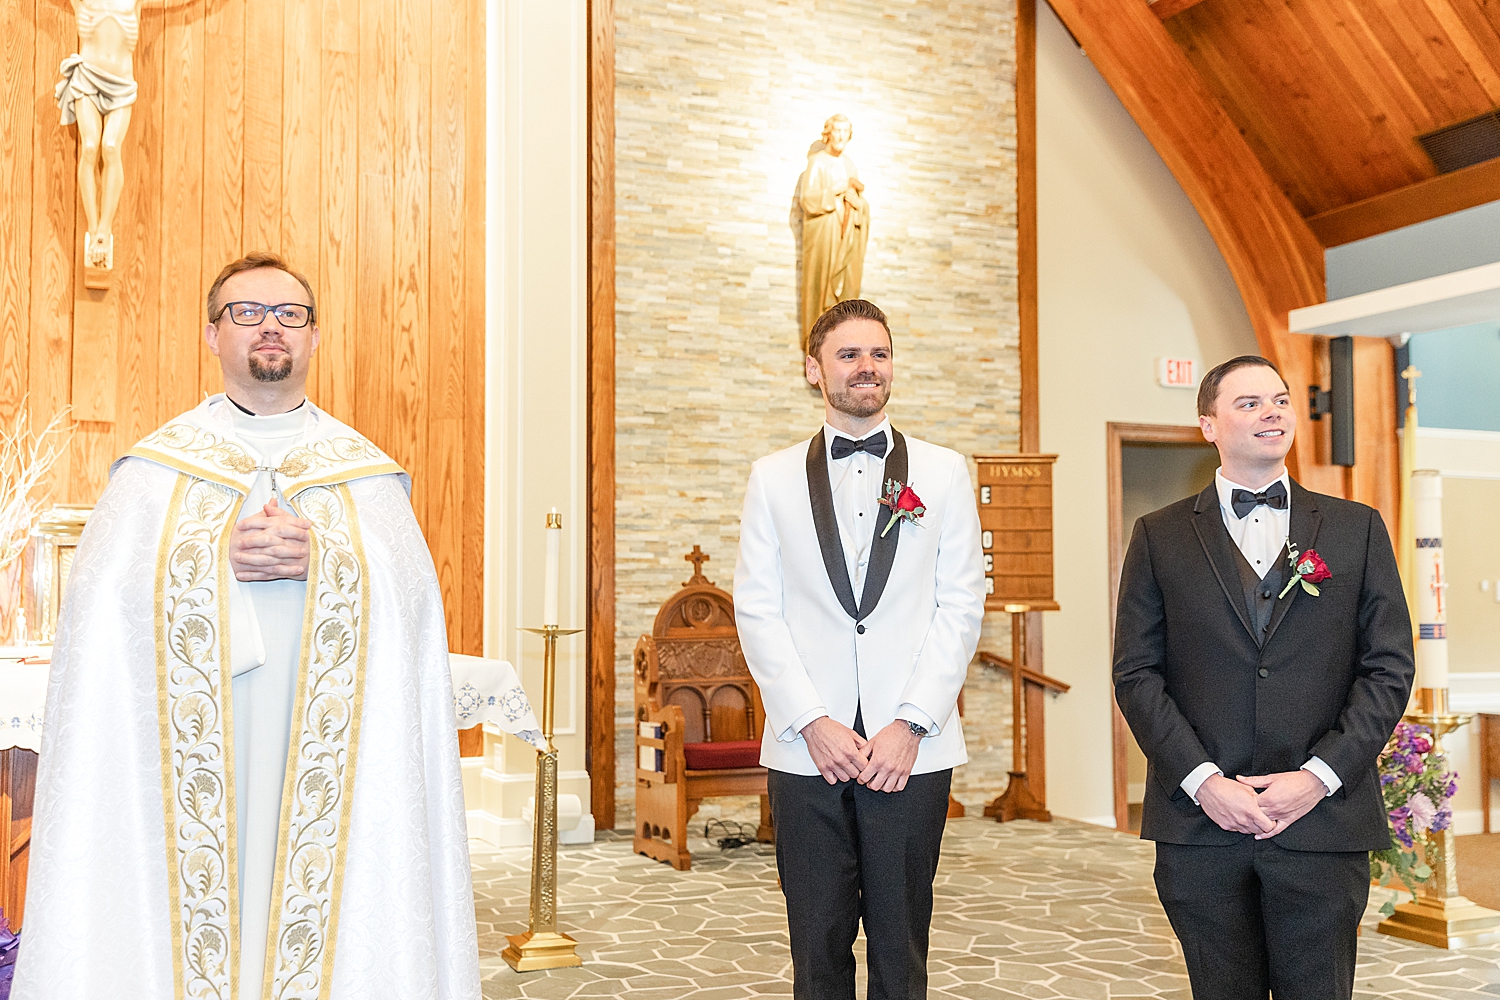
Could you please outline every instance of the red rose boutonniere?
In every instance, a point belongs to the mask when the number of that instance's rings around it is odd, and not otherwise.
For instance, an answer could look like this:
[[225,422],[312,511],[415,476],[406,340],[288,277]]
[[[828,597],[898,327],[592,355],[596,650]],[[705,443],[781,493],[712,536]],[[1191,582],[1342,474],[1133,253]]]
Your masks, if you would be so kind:
[[905,520],[915,524],[920,523],[919,519],[925,514],[925,506],[912,487],[893,479],[887,480],[885,495],[878,501],[881,505],[889,507],[892,512],[892,516],[880,536],[885,536],[898,521]]
[[1288,557],[1292,570],[1292,576],[1278,598],[1285,597],[1294,585],[1301,584],[1302,589],[1312,596],[1317,597],[1320,592],[1317,584],[1329,579],[1332,575],[1325,562],[1315,549],[1310,549],[1300,555],[1295,549],[1291,549]]

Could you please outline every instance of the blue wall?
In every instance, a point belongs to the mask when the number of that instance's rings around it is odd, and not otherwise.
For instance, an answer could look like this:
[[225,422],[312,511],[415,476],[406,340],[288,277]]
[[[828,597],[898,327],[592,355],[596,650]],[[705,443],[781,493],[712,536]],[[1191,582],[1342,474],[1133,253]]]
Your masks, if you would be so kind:
[[1500,261],[1500,202],[1494,202],[1325,250],[1326,299],[1331,300]]
[[1425,427],[1500,431],[1500,323],[1485,323],[1414,335],[1409,340],[1410,362],[1423,373],[1417,384],[1419,423]]

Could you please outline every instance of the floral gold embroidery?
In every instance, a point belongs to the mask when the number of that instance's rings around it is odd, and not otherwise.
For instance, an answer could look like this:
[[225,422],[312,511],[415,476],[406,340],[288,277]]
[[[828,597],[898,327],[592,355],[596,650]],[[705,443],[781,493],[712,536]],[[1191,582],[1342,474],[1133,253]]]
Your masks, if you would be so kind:
[[347,485],[308,487],[295,498],[300,514],[312,522],[313,548],[308,580],[308,598],[297,700],[293,715],[293,747],[284,794],[272,908],[272,943],[267,956],[268,995],[279,1000],[315,1000],[327,997],[331,982],[337,916],[356,763],[367,631],[367,581],[354,504]]
[[237,965],[233,944],[238,935],[233,786],[228,714],[227,605],[222,599],[224,572],[222,544],[240,497],[224,486],[183,475],[179,479],[166,521],[157,566],[157,623],[159,716],[163,745],[163,776],[175,969],[182,997],[228,1000]]

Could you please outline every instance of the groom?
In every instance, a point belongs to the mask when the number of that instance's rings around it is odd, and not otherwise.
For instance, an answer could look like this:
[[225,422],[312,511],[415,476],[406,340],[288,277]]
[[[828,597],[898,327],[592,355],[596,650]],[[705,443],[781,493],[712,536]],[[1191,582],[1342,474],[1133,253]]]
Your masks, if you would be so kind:
[[1378,512],[1360,504],[1309,492],[1288,478],[1284,463],[1297,427],[1287,386],[1271,362],[1246,355],[1213,368],[1201,382],[1198,404],[1202,434],[1218,448],[1222,465],[1205,491],[1139,519],[1121,573],[1114,656],[1115,697],[1149,763],[1141,836],[1158,843],[1155,879],[1162,904],[1181,942],[1195,999],[1209,1000],[1335,1000],[1353,995],[1357,926],[1369,896],[1369,852],[1391,844],[1375,761],[1406,706],[1414,671],[1410,623],[1389,537]]
[[968,760],[955,704],[975,650],[984,609],[984,581],[976,504],[964,456],[894,431],[885,412],[893,377],[893,349],[886,316],[867,300],[847,300],[822,313],[810,330],[804,370],[825,400],[826,423],[811,439],[756,461],[747,488],[735,585],[736,618],[744,655],[762,694],[767,719],[761,752],[777,834],[778,867],[788,909],[795,996],[801,1000],[852,1000],[856,986],[852,947],[862,918],[866,929],[870,1000],[926,996],[928,931],[952,768]]

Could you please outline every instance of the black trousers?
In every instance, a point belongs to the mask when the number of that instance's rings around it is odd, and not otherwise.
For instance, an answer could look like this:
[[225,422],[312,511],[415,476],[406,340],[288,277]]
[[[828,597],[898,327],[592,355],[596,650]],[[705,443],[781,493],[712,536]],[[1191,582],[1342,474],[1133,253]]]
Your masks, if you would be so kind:
[[854,1000],[855,964],[852,949],[862,918],[867,941],[868,1000],[915,1000],[926,997],[928,937],[933,905],[933,882],[938,864],[952,774],[951,769],[911,776],[902,792],[874,792],[852,781],[830,785],[819,775],[805,776],[770,770],[767,786],[776,830],[778,868],[787,905],[796,1000]]
[[1195,846],[1158,843],[1155,880],[1160,900],[1182,945],[1195,1000],[1266,1000],[1268,993],[1278,1000],[1348,1000],[1353,994],[1358,929],[1369,895],[1369,864],[1367,852],[1303,852],[1284,849],[1273,840],[1257,841],[1248,836],[1231,846]]

